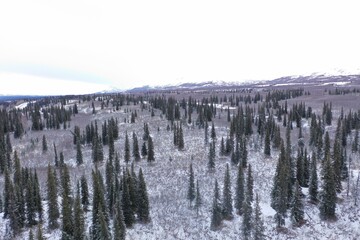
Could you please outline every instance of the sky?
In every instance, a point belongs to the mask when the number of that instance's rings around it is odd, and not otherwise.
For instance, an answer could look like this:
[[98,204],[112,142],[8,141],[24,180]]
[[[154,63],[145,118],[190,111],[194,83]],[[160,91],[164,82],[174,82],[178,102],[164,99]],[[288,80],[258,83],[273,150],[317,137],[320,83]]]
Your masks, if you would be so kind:
[[358,13],[359,5],[358,1],[304,0],[298,1],[288,0],[242,1],[158,0],[145,1],[133,0],[100,1],[88,0],[13,0],[0,2],[0,94],[26,93],[31,94],[79,94],[103,90],[112,86],[121,90],[146,85],[159,85],[216,80],[239,82],[257,80],[268,80],[283,76],[304,75],[315,73],[336,73],[340,71],[347,73],[360,73],[360,34],[359,29],[360,17]]

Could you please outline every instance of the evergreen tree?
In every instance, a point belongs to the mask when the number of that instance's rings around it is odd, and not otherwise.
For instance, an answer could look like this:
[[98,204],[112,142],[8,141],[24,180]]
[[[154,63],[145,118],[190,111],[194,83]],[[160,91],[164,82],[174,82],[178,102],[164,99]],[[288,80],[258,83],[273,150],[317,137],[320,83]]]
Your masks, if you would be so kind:
[[251,202],[249,198],[248,190],[247,190],[245,195],[245,199],[243,202],[243,215],[242,226],[241,226],[244,240],[251,239],[252,225],[253,225],[252,220],[252,207]]
[[275,174],[274,179],[273,188],[271,194],[271,206],[276,212],[275,217],[278,227],[285,225],[285,220],[287,208],[288,187],[288,183],[290,180],[288,174],[288,169],[287,171],[288,166],[286,158],[286,155],[283,143],[281,143],[280,152]]
[[342,170],[343,156],[342,154],[343,150],[342,151],[343,147],[341,145],[339,140],[337,139],[335,139],[333,149],[333,156],[332,154],[333,160],[333,165],[335,180],[336,188],[337,192],[341,192],[342,187],[341,183],[342,173],[341,175]]
[[210,136],[213,142],[214,141],[216,140],[216,134],[214,124],[212,121],[211,134]]
[[93,184],[93,199],[92,203],[93,208],[92,215],[92,221],[91,232],[93,239],[109,239],[109,233],[108,228],[109,222],[105,198],[105,192],[103,180],[101,174],[97,168],[96,170],[92,172]]
[[226,155],[226,152],[224,139],[222,136],[221,140],[220,149],[220,155],[222,156]]
[[224,182],[223,195],[222,208],[223,218],[229,220],[233,218],[233,212],[232,214],[233,209],[232,200],[231,183],[230,176],[229,164],[227,164],[225,173]]
[[[122,208],[124,216],[124,220],[127,227],[131,227],[135,221],[134,213],[132,208],[131,205],[130,193],[129,192],[128,183],[126,179],[126,176],[123,176],[123,179],[122,184],[123,182],[122,189]],[[140,209],[140,206],[139,207]]]
[[218,229],[220,227],[222,220],[222,215],[220,198],[218,184],[217,180],[215,180],[214,196],[213,200],[212,209],[212,213],[210,229],[214,231]]
[[60,166],[64,166],[65,164],[63,152],[60,152],[59,159],[59,164]]
[[253,239],[256,240],[265,240],[266,238],[264,233],[265,229],[263,220],[261,216],[262,215],[260,206],[260,202],[258,194],[256,194],[254,215],[253,228]]
[[241,164],[238,167],[237,181],[236,186],[235,207],[237,210],[237,214],[242,215],[243,211],[243,203],[245,196],[245,189],[244,185],[245,185],[244,181],[244,177],[243,168]]
[[126,131],[125,139],[125,143],[124,152],[125,150],[124,159],[124,160],[127,165],[130,161],[130,148],[128,136],[127,132]]
[[114,240],[125,240],[126,232],[126,228],[123,214],[120,200],[118,198],[116,205],[115,203],[115,207],[114,226]]
[[354,153],[358,152],[359,148],[359,130],[358,127],[355,131],[355,134],[354,139],[352,145],[352,152],[356,152]]
[[246,139],[243,139],[240,143],[242,142],[241,157],[241,161],[244,169],[245,167],[246,169],[247,165],[248,160],[247,162],[248,157],[247,144]]
[[212,142],[210,145],[208,159],[209,159],[208,162],[208,167],[209,171],[215,171],[215,142]]
[[29,234],[29,238],[27,239],[31,240],[34,240],[34,236],[32,230],[33,229],[30,229]]
[[88,210],[89,200],[89,193],[87,181],[85,175],[82,175],[81,180],[80,178],[81,194],[81,202],[83,206],[83,210],[86,211]]
[[182,125],[180,124],[178,135],[178,148],[179,150],[183,150],[184,148],[184,139]]
[[55,160],[54,163],[55,161],[55,166],[58,167],[59,167],[59,165],[57,151],[55,143],[53,143],[54,149]]
[[38,227],[36,239],[39,240],[44,240],[45,239],[42,232],[41,224],[39,224]]
[[264,152],[265,156],[270,156],[271,154],[270,139],[270,129],[268,128],[267,127],[265,137],[264,148]]
[[199,214],[199,210],[202,204],[202,198],[200,192],[199,186],[199,182],[197,179],[196,186],[196,191],[195,204],[195,208],[197,212],[197,216]]
[[76,156],[76,161],[78,166],[82,164],[83,162],[83,157],[81,147],[80,140],[78,139],[76,143],[76,147],[77,151]]
[[151,163],[155,161],[154,146],[153,141],[151,136],[149,134],[148,139],[148,149],[147,160],[150,164]]
[[133,156],[135,160],[135,161],[139,161],[140,159],[140,154],[139,149],[138,140],[137,136],[135,132],[133,132]]
[[317,202],[318,200],[318,184],[317,169],[317,165],[316,156],[313,152],[311,162],[311,173],[309,186],[309,190],[310,200],[313,202]]
[[252,171],[251,166],[249,163],[248,170],[247,178],[246,185],[247,183],[246,189],[246,193],[248,201],[253,202],[253,189],[254,181],[252,175]]
[[147,156],[147,150],[146,143],[144,142],[141,149],[141,155],[144,156],[142,157]]
[[195,185],[194,174],[193,170],[192,163],[190,165],[189,182],[188,190],[187,194],[187,198],[189,201],[189,206],[191,207],[192,202],[195,198]]
[[320,212],[320,216],[324,219],[329,219],[335,217],[336,201],[336,186],[334,170],[332,165],[331,162],[330,156],[326,155],[324,156],[328,156],[324,159],[324,162],[322,172],[322,177],[323,183],[322,190],[320,194],[320,204],[319,208]]
[[43,135],[42,142],[42,148],[43,152],[46,152],[48,150],[47,143],[45,135]]
[[83,210],[81,203],[80,194],[78,190],[77,192],[74,205],[74,239],[78,240],[82,240],[85,239],[85,222]]
[[293,224],[298,225],[300,225],[304,220],[304,206],[301,197],[302,193],[301,192],[301,188],[298,182],[296,180],[294,188],[295,186],[294,194],[291,206],[291,217]]
[[71,239],[74,235],[74,224],[72,214],[73,211],[71,201],[72,201],[71,197],[70,178],[67,166],[65,164],[62,168],[62,177],[61,181],[62,185],[62,207],[61,211],[62,215],[62,239]]
[[146,223],[150,221],[150,209],[148,195],[146,185],[142,171],[141,167],[139,170],[138,179],[139,177],[138,192],[138,204],[137,215],[140,222]]
[[49,164],[48,166],[47,179],[47,190],[48,210],[48,225],[50,229],[54,229],[58,228],[59,209],[58,210],[57,193],[58,195],[57,189],[56,178]]

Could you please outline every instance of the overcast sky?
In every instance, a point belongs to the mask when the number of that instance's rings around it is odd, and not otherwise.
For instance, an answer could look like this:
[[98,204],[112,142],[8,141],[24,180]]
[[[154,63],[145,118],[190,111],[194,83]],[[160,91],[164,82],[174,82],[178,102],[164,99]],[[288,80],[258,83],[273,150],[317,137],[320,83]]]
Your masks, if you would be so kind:
[[[109,86],[115,86],[121,89],[145,85],[158,85],[192,81],[218,80],[235,81],[262,80],[291,75],[304,75],[316,72],[333,72],[340,69],[350,72],[360,72],[360,36],[359,25],[360,21],[359,4],[355,1],[313,1],[267,0],[229,1],[163,0],[128,1],[58,0],[40,0],[24,1],[13,0],[0,2],[0,93],[16,93],[15,88],[21,86],[21,91],[28,92],[43,86],[43,92],[51,94],[82,93]],[[73,87],[57,87],[61,85],[69,85],[68,81],[74,81]]]

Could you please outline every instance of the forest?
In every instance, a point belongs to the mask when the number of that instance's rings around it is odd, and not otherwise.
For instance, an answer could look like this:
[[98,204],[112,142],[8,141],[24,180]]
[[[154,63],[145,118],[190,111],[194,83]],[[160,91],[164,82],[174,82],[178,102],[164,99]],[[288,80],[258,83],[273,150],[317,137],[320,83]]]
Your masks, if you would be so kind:
[[158,91],[41,97],[37,99],[12,100],[1,104],[0,111],[0,239],[117,239],[336,239],[360,239],[359,222],[359,200],[360,164],[359,159],[360,99],[359,88],[327,86],[313,87],[282,86],[274,87],[173,91]]

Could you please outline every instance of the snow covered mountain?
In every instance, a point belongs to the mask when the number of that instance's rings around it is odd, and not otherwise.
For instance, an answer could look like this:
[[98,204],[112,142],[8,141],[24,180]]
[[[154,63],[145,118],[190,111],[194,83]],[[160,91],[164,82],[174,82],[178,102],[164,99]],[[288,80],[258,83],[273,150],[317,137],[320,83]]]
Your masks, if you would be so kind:
[[131,93],[135,92],[172,91],[185,91],[208,90],[220,89],[243,88],[275,87],[288,86],[302,86],[306,85],[313,86],[324,86],[332,84],[333,85],[343,86],[346,85],[360,85],[360,75],[333,75],[318,73],[313,73],[315,74],[304,76],[288,76],[275,79],[271,80],[256,81],[246,82],[237,82],[215,81],[210,81],[195,83],[191,82],[187,83],[182,83],[173,85],[157,86],[150,86],[148,85],[127,90],[126,92],[130,92]]

